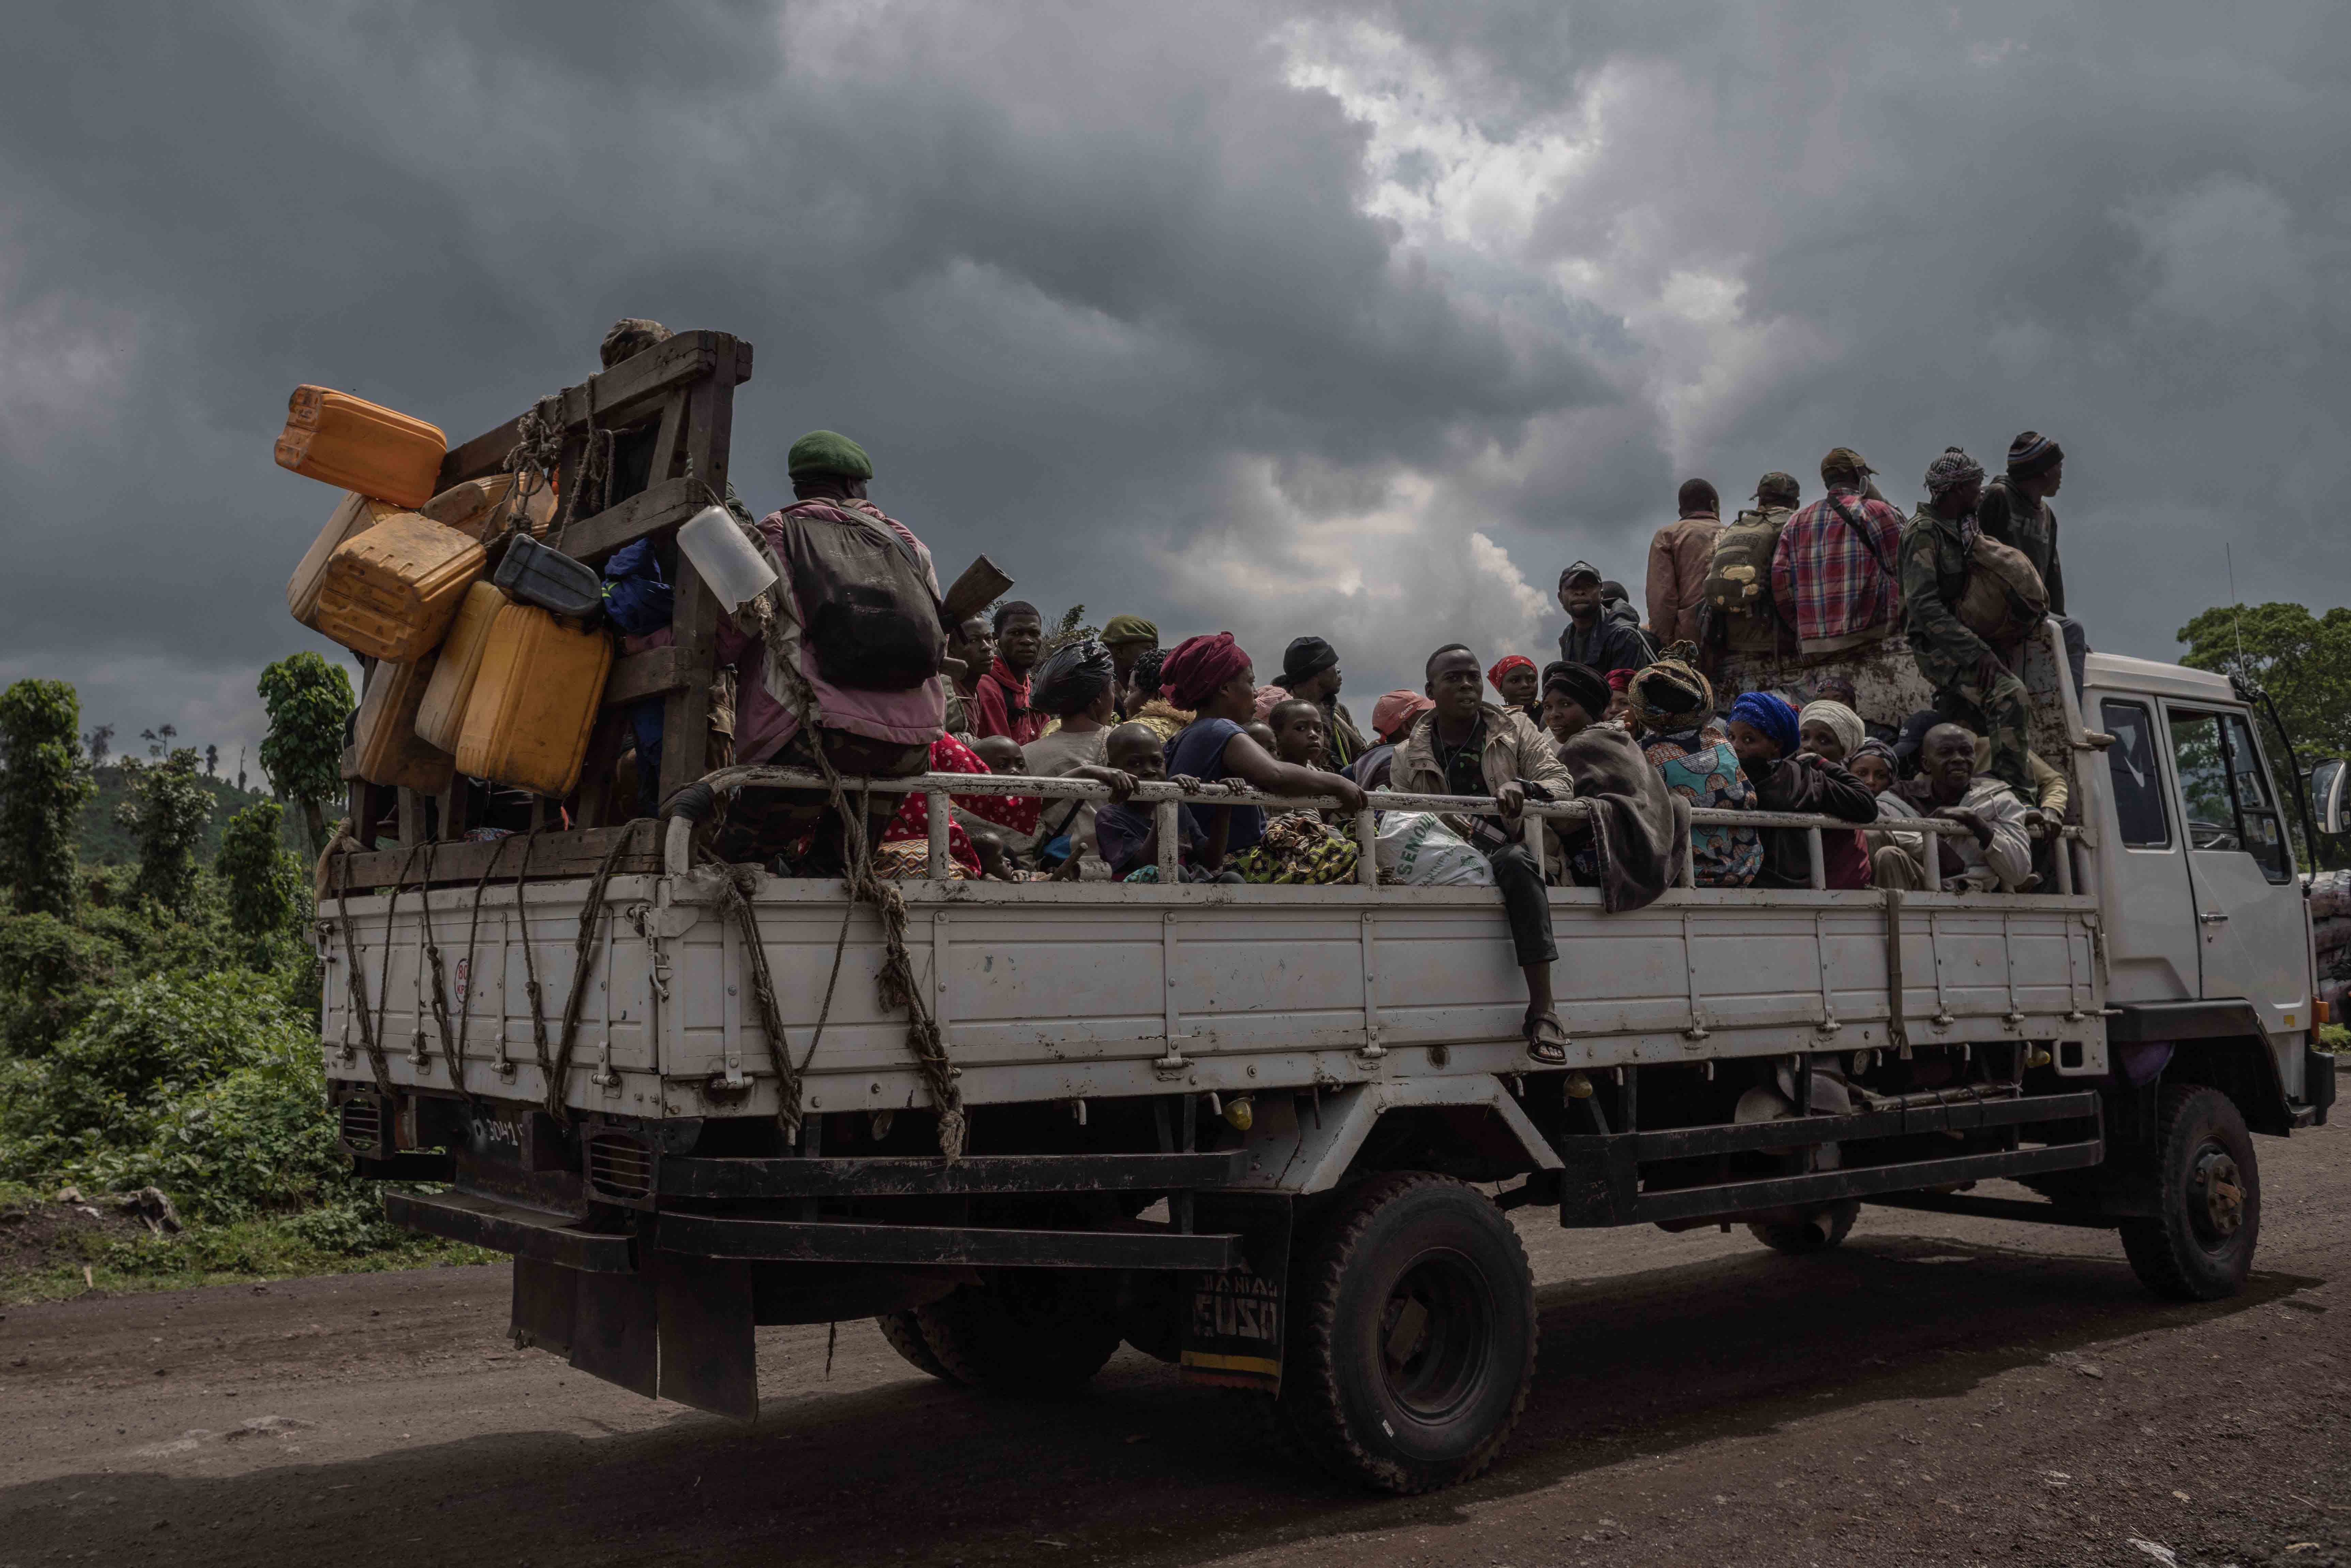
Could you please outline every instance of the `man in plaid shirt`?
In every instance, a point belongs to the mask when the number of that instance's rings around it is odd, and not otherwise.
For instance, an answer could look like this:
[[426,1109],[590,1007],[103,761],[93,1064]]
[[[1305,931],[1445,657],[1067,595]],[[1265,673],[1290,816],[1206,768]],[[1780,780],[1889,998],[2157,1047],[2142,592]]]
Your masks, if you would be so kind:
[[1773,596],[1784,622],[1795,628],[1805,655],[1840,652],[1886,637],[1900,622],[1899,555],[1904,517],[1893,505],[1863,493],[1872,470],[1858,452],[1840,446],[1824,456],[1820,468],[1828,495],[1793,516],[1781,532],[1772,561]]

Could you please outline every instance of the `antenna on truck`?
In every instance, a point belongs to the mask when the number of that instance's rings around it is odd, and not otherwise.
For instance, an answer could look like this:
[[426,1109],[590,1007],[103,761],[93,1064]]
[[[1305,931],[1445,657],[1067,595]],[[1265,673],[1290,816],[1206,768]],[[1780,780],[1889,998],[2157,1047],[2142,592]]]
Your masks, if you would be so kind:
[[2231,597],[2232,626],[2235,638],[2238,662],[2238,674],[2244,676],[2248,672],[2241,633],[2241,606],[2234,579],[2232,549],[2229,542],[2224,540],[2224,559]]

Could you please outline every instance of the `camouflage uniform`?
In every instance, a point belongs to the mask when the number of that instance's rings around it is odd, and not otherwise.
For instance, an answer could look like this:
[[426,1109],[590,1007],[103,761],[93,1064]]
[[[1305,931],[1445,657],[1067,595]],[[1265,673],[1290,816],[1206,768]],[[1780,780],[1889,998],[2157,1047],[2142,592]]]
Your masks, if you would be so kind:
[[[1974,520],[1948,521],[1922,504],[1904,529],[1900,558],[1900,576],[1908,643],[1919,671],[1934,689],[1933,706],[1948,719],[1989,738],[1991,747],[1991,773],[2017,790],[2021,798],[2033,798],[2028,758],[2029,706],[2025,683],[1992,646],[1959,621],[1953,609],[1964,592]],[[1986,670],[1993,672],[1988,686],[1983,679]]]

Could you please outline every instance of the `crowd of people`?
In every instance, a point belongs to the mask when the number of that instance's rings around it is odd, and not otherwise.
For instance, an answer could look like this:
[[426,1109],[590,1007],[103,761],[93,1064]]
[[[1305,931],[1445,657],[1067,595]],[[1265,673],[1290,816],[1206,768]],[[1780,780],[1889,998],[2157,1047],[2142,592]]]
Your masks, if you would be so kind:
[[[2085,645],[2065,612],[2051,497],[2063,481],[2063,449],[2033,431],[2018,435],[1997,478],[1956,447],[1926,467],[1923,501],[1907,519],[1883,497],[1860,453],[1838,446],[1821,462],[1823,495],[1807,506],[1790,474],[1765,474],[1747,507],[1725,524],[1714,485],[1689,479],[1649,549],[1646,622],[1622,586],[1583,559],[1561,573],[1559,659],[1546,663],[1449,642],[1426,656],[1424,688],[1381,695],[1363,727],[1344,702],[1342,652],[1320,634],[1292,638],[1270,682],[1229,632],[1191,635],[1165,648],[1156,624],[1134,612],[1112,615],[1096,634],[1053,647],[1038,608],[1017,598],[944,626],[930,554],[914,531],[868,499],[872,460],[848,437],[820,430],[789,448],[794,501],[746,528],[780,566],[772,632],[722,627],[720,652],[737,684],[734,761],[810,767],[822,752],[842,775],[995,774],[1091,779],[1106,786],[1107,802],[955,793],[948,832],[951,876],[1156,881],[1162,862],[1155,813],[1130,800],[1138,780],[1231,781],[1302,807],[1271,816],[1258,803],[1185,805],[1171,860],[1185,881],[1332,883],[1358,875],[1353,814],[1399,795],[1490,799],[1494,813],[1434,814],[1479,856],[1501,895],[1528,987],[1527,1042],[1538,1059],[1557,1060],[1566,1043],[1551,1004],[1549,883],[1598,886],[1609,910],[1638,908],[1670,887],[2032,889],[2048,883],[2049,829],[2067,810],[2065,776],[2030,753],[2022,653],[2044,620],[2060,625],[2078,686]],[[804,790],[745,789],[718,829],[726,856],[821,873],[854,835],[821,831],[826,804]],[[810,529],[859,529],[904,554],[931,599],[893,606],[874,585],[827,582],[808,543]],[[1900,632],[1935,700],[1916,713],[1864,715],[1840,662]],[[870,850],[892,875],[927,874],[927,800],[876,797]],[[1823,833],[1818,870],[1805,830],[1691,819],[1692,810],[1813,813],[1850,826]],[[1527,800],[1590,801],[1588,816],[1529,847],[1520,821]],[[1719,698],[1716,680],[1759,657],[1801,679]],[[863,680],[857,661],[894,636],[913,679]],[[1964,825],[1964,834],[1903,828],[1929,815]]]

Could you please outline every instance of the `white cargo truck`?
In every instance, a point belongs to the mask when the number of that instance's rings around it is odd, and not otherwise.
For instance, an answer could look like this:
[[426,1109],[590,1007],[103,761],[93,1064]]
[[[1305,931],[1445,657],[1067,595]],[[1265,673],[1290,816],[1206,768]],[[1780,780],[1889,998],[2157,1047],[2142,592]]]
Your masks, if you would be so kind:
[[[1359,882],[1332,886],[966,882],[945,876],[947,792],[1103,798],[1092,782],[957,776],[871,782],[928,795],[934,877],[890,883],[877,908],[842,883],[698,861],[685,817],[462,841],[452,802],[400,801],[401,841],[339,857],[319,915],[325,1062],[342,1135],[362,1172],[384,1177],[397,1221],[513,1254],[515,1336],[619,1385],[747,1419],[756,1416],[755,1329],[872,1316],[912,1364],[946,1381],[1005,1394],[1080,1385],[1123,1343],[1249,1396],[1297,1449],[1364,1485],[1411,1492],[1466,1479],[1493,1460],[1525,1402],[1537,1344],[1532,1281],[1508,1213],[1532,1207],[1572,1227],[1743,1223],[1765,1244],[1799,1255],[1836,1245],[1865,1204],[2119,1229],[2131,1266],[2159,1294],[2214,1299],[2243,1283],[2259,1238],[2262,1196],[2254,1142],[2326,1118],[2335,1059],[2317,1051],[2311,929],[2278,789],[2247,700],[2219,675],[2094,654],[2081,697],[2058,682],[2075,810],[2029,894],[1823,890],[1818,819],[1740,818],[1812,832],[1814,890],[1674,888],[1637,913],[1605,914],[1597,889],[1553,887],[1558,1010],[1573,1041],[1563,1067],[1531,1060],[1519,1030],[1525,997],[1494,889],[1380,885],[1365,812]],[[662,436],[646,492],[586,521],[607,548],[674,526],[705,496],[671,478],[674,456],[724,483],[708,386],[748,367],[726,339]],[[679,648],[622,663],[625,697],[667,696],[672,734],[697,734],[709,620],[682,588]],[[584,403],[616,422],[654,406],[651,392],[613,387]],[[1144,786],[1155,810],[1258,798]],[[1493,802],[1381,795],[1383,809],[1492,812]],[[1531,842],[1587,810],[1564,801],[1529,805]],[[449,478],[504,449],[496,432],[454,455]],[[737,768],[717,788],[815,779]],[[2037,1196],[1998,1197],[1974,1189],[1999,1177]],[[666,755],[664,787],[698,769]]]

